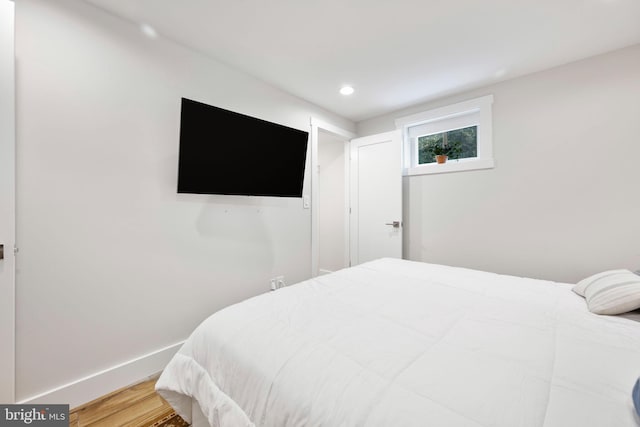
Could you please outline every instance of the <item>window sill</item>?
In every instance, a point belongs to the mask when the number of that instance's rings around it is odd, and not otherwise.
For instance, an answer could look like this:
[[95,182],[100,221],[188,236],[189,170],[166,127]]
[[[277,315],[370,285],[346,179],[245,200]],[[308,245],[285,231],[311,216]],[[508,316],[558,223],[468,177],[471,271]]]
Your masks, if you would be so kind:
[[434,163],[422,165],[416,167],[405,169],[403,174],[406,176],[423,175],[443,173],[456,172],[475,170],[490,169],[494,167],[494,163],[493,159],[482,159],[466,160],[449,160],[443,164]]

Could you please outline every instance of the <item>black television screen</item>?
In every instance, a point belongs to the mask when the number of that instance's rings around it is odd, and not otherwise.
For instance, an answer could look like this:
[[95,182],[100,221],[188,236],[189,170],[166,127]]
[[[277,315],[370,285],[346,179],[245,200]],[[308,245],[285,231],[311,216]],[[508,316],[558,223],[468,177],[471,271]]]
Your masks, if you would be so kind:
[[178,193],[216,194],[290,197],[301,197],[302,193],[308,138],[308,132],[273,123],[188,99],[182,97],[178,174]]

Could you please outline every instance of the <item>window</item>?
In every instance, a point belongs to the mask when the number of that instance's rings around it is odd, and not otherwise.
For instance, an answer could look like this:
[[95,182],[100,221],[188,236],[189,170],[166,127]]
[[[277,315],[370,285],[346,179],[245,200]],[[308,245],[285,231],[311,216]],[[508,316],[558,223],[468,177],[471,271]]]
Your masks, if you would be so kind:
[[[396,125],[403,130],[404,144],[404,169],[406,175],[416,175],[493,168],[492,148],[491,107],[494,98],[490,95],[479,98],[401,118],[396,121]],[[444,154],[448,157],[445,164],[439,164],[436,160],[437,154]]]
[[436,148],[439,147],[449,150],[448,159],[454,159],[477,158],[477,125],[467,127],[433,134],[418,136],[418,164],[424,164],[436,162]]

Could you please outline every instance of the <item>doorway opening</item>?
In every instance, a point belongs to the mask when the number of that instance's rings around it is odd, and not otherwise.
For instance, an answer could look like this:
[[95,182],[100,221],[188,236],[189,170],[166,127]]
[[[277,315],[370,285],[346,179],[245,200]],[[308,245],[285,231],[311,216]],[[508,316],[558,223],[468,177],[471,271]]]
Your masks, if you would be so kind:
[[326,274],[349,266],[348,239],[348,172],[348,152],[345,148],[349,144],[343,138],[320,129],[318,137],[318,208],[319,230],[318,274]]
[[349,222],[350,174],[350,140],[356,135],[350,132],[311,118],[311,145],[312,175],[311,179],[312,187],[311,191],[312,223],[312,277],[332,272],[350,266],[349,248],[350,244]]

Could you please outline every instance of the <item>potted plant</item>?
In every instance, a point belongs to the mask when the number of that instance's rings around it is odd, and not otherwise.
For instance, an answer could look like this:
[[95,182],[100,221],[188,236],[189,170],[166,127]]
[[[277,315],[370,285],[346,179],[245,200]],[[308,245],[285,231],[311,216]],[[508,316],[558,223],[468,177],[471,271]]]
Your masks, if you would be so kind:
[[440,164],[446,163],[446,162],[449,157],[454,158],[458,158],[461,152],[461,142],[450,142],[445,144],[442,140],[435,140],[428,143],[426,148],[433,154],[437,163]]

